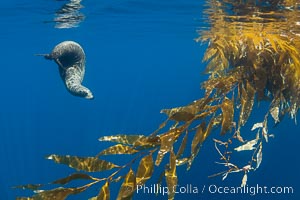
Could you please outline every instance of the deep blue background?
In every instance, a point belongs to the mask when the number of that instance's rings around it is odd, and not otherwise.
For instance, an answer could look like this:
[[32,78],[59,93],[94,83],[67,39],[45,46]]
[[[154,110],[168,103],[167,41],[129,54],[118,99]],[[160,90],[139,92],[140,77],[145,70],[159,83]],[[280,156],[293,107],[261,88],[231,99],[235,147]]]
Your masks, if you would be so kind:
[[[163,108],[169,108],[186,104],[202,96],[200,84],[206,77],[201,73],[205,66],[201,61],[205,48],[193,40],[197,35],[196,30],[203,26],[201,18],[203,9],[203,1],[189,0],[175,1],[135,0],[113,1],[85,0],[81,2],[85,7],[79,11],[87,17],[77,28],[63,29],[54,28],[54,14],[66,1],[42,0],[18,0],[13,1],[1,1],[0,6],[0,57],[1,61],[0,86],[0,142],[1,175],[0,180],[0,200],[10,200],[21,194],[27,194],[22,191],[10,189],[12,186],[30,183],[46,183],[74,172],[64,166],[54,164],[43,157],[52,153],[91,156],[95,155],[103,148],[97,140],[100,136],[118,133],[151,133],[166,117],[158,112]],[[251,187],[257,184],[263,186],[293,186],[294,195],[257,195],[252,199],[299,199],[299,127],[286,117],[280,125],[271,130],[276,136],[264,147],[263,162],[260,168],[254,173],[249,174],[248,183]],[[49,53],[56,44],[65,40],[73,40],[82,44],[87,56],[87,65],[84,83],[93,91],[95,99],[91,101],[72,96],[66,91],[58,73],[57,65],[33,54],[38,53]],[[213,163],[218,157],[210,139],[204,146],[192,168],[188,173],[183,169],[179,169],[180,185],[192,184],[201,188],[210,184],[229,186],[240,186],[241,174],[230,175],[223,183],[220,177],[210,179],[206,177],[223,169]],[[206,194],[178,196],[178,199],[248,199],[250,195]],[[249,120],[249,124],[262,121],[264,114],[264,104],[261,105]],[[137,194],[134,199],[166,199],[166,196],[142,195]],[[69,199],[87,199],[87,192],[79,197],[73,197]],[[90,192],[97,195],[97,187]],[[113,195],[116,195],[117,188],[113,188]],[[219,137],[218,132],[212,137]],[[251,133],[248,127],[245,131]]]

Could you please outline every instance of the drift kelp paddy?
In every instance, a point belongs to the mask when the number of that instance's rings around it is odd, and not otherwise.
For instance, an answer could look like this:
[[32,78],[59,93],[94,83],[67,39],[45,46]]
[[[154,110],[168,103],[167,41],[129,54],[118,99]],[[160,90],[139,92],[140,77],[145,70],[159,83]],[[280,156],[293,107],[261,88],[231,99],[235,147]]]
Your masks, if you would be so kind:
[[[167,115],[167,119],[150,135],[122,134],[100,137],[100,142],[113,142],[112,146],[91,157],[83,157],[67,155],[51,155],[46,157],[59,164],[63,164],[80,171],[48,184],[24,185],[17,187],[36,191],[32,197],[24,197],[18,199],[65,199],[70,195],[75,195],[88,189],[93,185],[99,185],[99,194],[86,198],[106,200],[110,199],[110,188],[118,182],[122,182],[116,199],[131,199],[138,189],[156,173],[163,171],[157,184],[161,184],[164,178],[168,189],[168,199],[174,199],[181,174],[177,173],[177,167],[184,167],[190,169],[202,146],[207,139],[211,139],[215,142],[213,147],[220,156],[217,163],[224,166],[225,171],[211,175],[212,177],[221,175],[224,181],[228,175],[242,173],[241,187],[246,186],[249,173],[255,171],[263,161],[263,148],[274,135],[268,133],[268,124],[275,124],[280,123],[282,117],[287,115],[296,121],[296,114],[299,108],[300,95],[300,17],[298,1],[282,1],[278,0],[264,1],[235,1],[231,0],[217,1],[207,1],[207,9],[203,13],[210,25],[199,30],[199,37],[195,41],[208,46],[203,59],[206,65],[206,72],[210,77],[202,83],[202,88],[205,92],[203,97],[185,106],[169,109],[163,109],[161,112]],[[261,100],[269,103],[269,108],[262,119],[251,125],[255,133],[253,138],[245,137],[243,133],[251,131],[244,127],[252,111]],[[248,162],[231,162],[232,158],[245,151],[252,152]],[[106,160],[107,155],[121,156],[127,154],[125,163],[114,163]],[[80,179],[89,180],[88,184],[69,187],[71,181]],[[107,169],[111,174],[105,177],[100,173]],[[163,160],[167,160],[167,165],[163,166]]]

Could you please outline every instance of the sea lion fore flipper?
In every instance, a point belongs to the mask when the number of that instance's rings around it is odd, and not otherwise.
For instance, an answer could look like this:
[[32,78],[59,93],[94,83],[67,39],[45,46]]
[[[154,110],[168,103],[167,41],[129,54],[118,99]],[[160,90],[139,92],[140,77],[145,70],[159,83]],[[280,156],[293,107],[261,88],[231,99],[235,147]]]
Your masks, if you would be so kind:
[[59,68],[60,67],[64,70],[68,69],[67,68],[66,66],[65,68],[57,57],[56,59],[53,60],[58,64]]

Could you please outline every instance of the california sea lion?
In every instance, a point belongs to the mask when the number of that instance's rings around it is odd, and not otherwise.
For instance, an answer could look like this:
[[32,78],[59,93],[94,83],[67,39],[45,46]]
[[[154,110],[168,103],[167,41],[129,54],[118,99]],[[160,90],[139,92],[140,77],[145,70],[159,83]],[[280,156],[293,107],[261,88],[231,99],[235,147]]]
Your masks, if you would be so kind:
[[59,72],[62,79],[68,91],[73,95],[86,98],[87,99],[94,99],[92,92],[87,88],[81,84],[83,80],[85,72],[85,54],[82,48],[78,43],[71,41],[64,41],[55,46],[50,54],[38,54],[43,56],[47,59],[54,60],[58,64],[59,68]]

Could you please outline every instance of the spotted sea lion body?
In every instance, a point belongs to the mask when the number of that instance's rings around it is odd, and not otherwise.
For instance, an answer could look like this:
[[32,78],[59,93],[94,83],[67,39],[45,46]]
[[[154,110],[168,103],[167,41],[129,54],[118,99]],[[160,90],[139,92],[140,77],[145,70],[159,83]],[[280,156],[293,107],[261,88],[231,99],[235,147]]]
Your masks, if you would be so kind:
[[81,46],[77,43],[72,41],[64,41],[55,46],[51,53],[43,56],[48,59],[53,60],[58,64],[59,68],[59,72],[62,79],[68,91],[72,94],[76,96],[83,97],[87,99],[93,99],[93,95],[91,91],[86,87],[81,84],[83,80],[85,72],[85,55],[84,51]]

